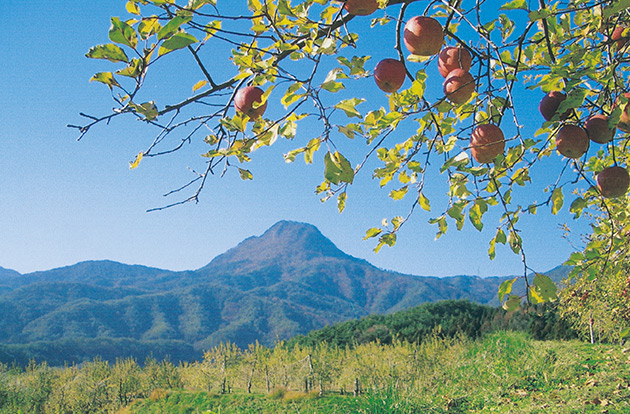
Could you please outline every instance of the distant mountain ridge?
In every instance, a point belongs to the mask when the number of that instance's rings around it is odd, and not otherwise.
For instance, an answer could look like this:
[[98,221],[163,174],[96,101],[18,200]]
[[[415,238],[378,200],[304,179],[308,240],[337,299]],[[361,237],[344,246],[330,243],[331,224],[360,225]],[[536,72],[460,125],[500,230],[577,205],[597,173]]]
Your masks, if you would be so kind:
[[250,237],[198,270],[177,272],[136,265],[127,265],[110,261],[91,261],[47,271],[24,274],[0,271],[0,314],[13,316],[0,319],[0,344],[28,344],[38,341],[53,345],[58,342],[81,341],[106,338],[132,344],[139,353],[143,343],[151,344],[154,350],[156,341],[162,341],[172,349],[180,349],[183,354],[230,341],[242,347],[257,340],[266,345],[334,323],[377,313],[388,313],[443,299],[466,299],[483,304],[498,304],[497,289],[504,278],[486,278],[463,276],[441,278],[413,276],[380,269],[363,260],[348,255],[339,249],[313,225],[281,220],[260,236]]

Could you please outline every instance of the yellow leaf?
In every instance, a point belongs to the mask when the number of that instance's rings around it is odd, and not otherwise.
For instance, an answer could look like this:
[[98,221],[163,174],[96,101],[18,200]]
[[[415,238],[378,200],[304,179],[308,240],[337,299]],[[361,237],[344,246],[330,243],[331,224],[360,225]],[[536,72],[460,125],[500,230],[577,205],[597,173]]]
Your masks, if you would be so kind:
[[210,39],[217,31],[221,29],[222,25],[222,21],[211,21],[213,22],[208,23],[205,28],[206,35],[204,39],[204,42]]
[[423,192],[419,193],[418,201],[420,206],[426,211],[430,211],[431,209],[429,200],[424,196]]
[[137,5],[134,0],[129,0],[126,4],[126,10],[130,13],[136,15],[140,15],[140,11],[138,6]]
[[194,92],[203,87],[209,82],[205,80],[200,80],[202,81],[197,82],[193,87],[192,91]]
[[135,169],[139,164],[143,157],[143,152],[141,152],[137,155],[136,159],[132,162],[130,162],[130,169]]

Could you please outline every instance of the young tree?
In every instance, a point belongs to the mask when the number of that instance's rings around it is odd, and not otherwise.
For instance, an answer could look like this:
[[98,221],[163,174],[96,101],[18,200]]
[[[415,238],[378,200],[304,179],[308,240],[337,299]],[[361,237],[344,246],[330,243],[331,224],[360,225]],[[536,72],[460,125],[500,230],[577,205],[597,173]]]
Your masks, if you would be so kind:
[[[284,154],[287,163],[303,156],[306,163],[313,163],[317,152],[323,159],[323,180],[316,190],[325,199],[335,199],[342,212],[356,176],[370,172],[393,200],[408,200],[408,214],[394,217],[367,231],[365,237],[378,239],[375,250],[395,244],[398,230],[420,210],[431,211],[438,238],[452,225],[461,230],[467,219],[478,231],[484,227],[484,217],[492,208],[499,211],[495,234],[489,241],[489,256],[494,258],[496,243],[508,245],[522,260],[527,292],[523,297],[512,293],[512,280],[502,285],[498,293],[506,308],[517,308],[525,296],[532,304],[556,299],[556,288],[547,276],[526,277],[530,274],[518,220],[544,206],[556,214],[566,204],[575,217],[591,218],[594,231],[583,253],[571,257],[575,277],[595,278],[623,266],[629,225],[626,194],[630,180],[626,171],[628,130],[627,53],[630,21],[627,0],[510,0],[379,0],[375,11],[373,1],[281,0],[222,1],[218,0],[129,0],[126,4],[127,18],[112,17],[108,42],[89,49],[87,57],[112,61],[117,66],[94,75],[91,80],[105,84],[111,91],[115,106],[111,113],[96,116],[82,114],[88,121],[75,127],[82,137],[94,126],[121,116],[134,117],[157,129],[154,137],[129,166],[135,169],[144,158],[170,155],[192,142],[204,141],[205,166],[190,181],[172,192],[183,197],[161,209],[187,202],[197,202],[208,178],[234,170],[244,179],[254,178],[245,165],[259,148],[272,145],[279,139],[295,140],[295,148]],[[176,69],[188,61],[196,67],[201,78],[188,79],[192,91],[174,91],[175,101],[169,102],[151,86],[153,73],[178,76]],[[366,53],[365,30],[387,30],[378,46],[391,52],[386,63],[373,62]],[[448,184],[443,203],[429,200],[424,184],[435,176]],[[536,109],[545,117],[535,134],[524,133]],[[543,201],[526,200],[521,189],[534,186],[544,191]],[[373,91],[360,90],[353,85],[376,74]],[[543,173],[544,182],[533,182],[537,171],[551,167],[559,172],[555,178]],[[360,138],[365,147],[344,151],[343,140]],[[535,104],[518,97],[533,93],[538,97]],[[387,99],[386,107],[378,104],[375,93]],[[220,61],[231,61],[231,72]],[[306,129],[296,138],[299,125]]]

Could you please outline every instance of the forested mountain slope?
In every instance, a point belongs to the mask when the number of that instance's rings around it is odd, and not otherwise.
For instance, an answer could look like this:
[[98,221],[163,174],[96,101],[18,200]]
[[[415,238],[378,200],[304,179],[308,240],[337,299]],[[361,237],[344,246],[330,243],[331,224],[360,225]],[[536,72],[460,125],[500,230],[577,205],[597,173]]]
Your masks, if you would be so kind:
[[[461,276],[444,278],[411,276],[380,269],[363,260],[345,254],[312,225],[283,221],[274,225],[262,235],[248,238],[198,270],[178,272],[106,261],[91,261],[52,270],[21,275],[4,269],[0,273],[0,314],[12,316],[0,318],[0,344],[13,345],[5,350],[5,359],[25,344],[37,343],[42,355],[62,342],[80,344],[95,339],[123,340],[132,343],[136,353],[146,343],[155,348],[155,341],[166,343],[178,355],[194,352],[228,341],[244,346],[255,341],[266,345],[335,323],[372,314],[391,313],[424,303],[447,299],[466,299],[483,304],[497,304],[497,288],[505,278],[483,278],[472,276]],[[121,355],[125,355],[125,347],[121,345]]]

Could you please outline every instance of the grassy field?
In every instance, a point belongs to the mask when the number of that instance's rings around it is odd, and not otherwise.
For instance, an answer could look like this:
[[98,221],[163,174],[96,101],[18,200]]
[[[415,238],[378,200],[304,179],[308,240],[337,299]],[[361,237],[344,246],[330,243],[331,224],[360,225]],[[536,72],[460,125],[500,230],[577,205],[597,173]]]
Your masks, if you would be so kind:
[[479,341],[431,339],[419,346],[417,351],[423,358],[415,358],[417,371],[413,380],[390,377],[387,386],[379,389],[364,389],[360,396],[342,395],[337,391],[327,391],[321,397],[317,391],[307,393],[290,390],[277,389],[270,393],[262,392],[247,393],[238,389],[232,393],[222,394],[186,389],[154,390],[150,396],[121,409],[118,414],[143,414],[172,413],[190,414],[283,413],[366,413],[579,413],[630,413],[630,350],[620,345],[591,345],[576,341],[562,342],[551,341],[547,342],[533,341],[524,333],[503,332],[489,335]]

